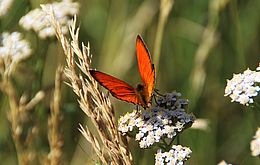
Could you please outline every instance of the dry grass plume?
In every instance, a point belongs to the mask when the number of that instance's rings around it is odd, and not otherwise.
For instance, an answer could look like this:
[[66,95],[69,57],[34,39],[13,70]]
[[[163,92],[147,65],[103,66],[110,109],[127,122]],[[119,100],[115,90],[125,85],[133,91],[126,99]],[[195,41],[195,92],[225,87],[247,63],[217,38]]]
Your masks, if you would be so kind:
[[98,83],[90,76],[89,70],[91,67],[91,56],[89,42],[87,46],[83,44],[84,43],[79,44],[78,38],[79,34],[79,28],[76,27],[76,18],[75,16],[69,28],[71,40],[69,40],[61,33],[61,29],[53,14],[53,11],[43,7],[44,11],[46,11],[51,17],[50,21],[56,32],[56,35],[62,46],[66,59],[65,75],[69,80],[68,85],[72,88],[74,92],[78,97],[78,101],[81,109],[92,122],[95,127],[98,134],[97,138],[87,127],[80,125],[79,130],[88,142],[91,143],[94,150],[100,160],[102,164],[131,164],[132,160],[132,157],[126,145],[123,141],[121,136],[117,130],[116,121],[113,108],[110,101],[108,97],[103,94],[98,88]]

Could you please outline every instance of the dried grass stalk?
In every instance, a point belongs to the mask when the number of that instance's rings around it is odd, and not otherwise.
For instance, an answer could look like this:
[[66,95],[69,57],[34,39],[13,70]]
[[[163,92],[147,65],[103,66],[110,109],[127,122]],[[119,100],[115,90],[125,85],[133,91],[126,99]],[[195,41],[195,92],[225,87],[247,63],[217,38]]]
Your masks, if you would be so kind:
[[[26,124],[30,118],[29,116],[29,112],[44,98],[45,94],[43,91],[39,91],[32,99],[28,101],[26,96],[24,95],[19,98],[16,89],[15,89],[11,80],[12,79],[7,76],[5,76],[3,80],[0,83],[0,90],[7,96],[9,103],[10,109],[7,113],[7,116],[11,126],[12,137],[14,142],[18,161],[18,164],[22,165],[31,164],[36,161],[36,155],[34,149],[32,145],[33,139],[36,135],[38,131],[36,126],[33,126],[31,130],[25,131],[23,130],[26,130],[25,122]],[[24,132],[26,132],[26,134],[25,139],[22,134]]]
[[60,112],[61,90],[61,86],[63,71],[62,67],[59,67],[56,72],[55,81],[55,87],[53,96],[53,100],[51,103],[51,114],[48,120],[48,128],[49,126],[48,132],[48,136],[50,148],[50,151],[48,155],[48,164],[53,165],[57,165],[62,164],[62,151],[63,141],[63,137],[60,130],[60,126],[62,118],[62,116]]
[[219,22],[219,16],[220,12],[224,9],[230,0],[212,0],[209,4],[209,20],[202,34],[202,36],[200,44],[196,52],[194,62],[194,67],[190,76],[190,82],[191,92],[190,96],[192,97],[193,103],[195,103],[197,98],[199,98],[201,94],[205,81],[207,74],[205,68],[205,63],[210,54],[210,52],[216,45],[219,39],[219,35],[217,31],[218,26]]
[[[56,20],[53,14],[53,11],[42,6],[43,10],[50,15],[51,19],[50,20],[52,25],[56,31],[56,35],[58,39],[61,43],[66,59],[67,64],[65,68],[65,74],[69,80],[68,84],[73,90],[75,94],[79,97],[78,101],[81,108],[84,112],[91,120],[95,127],[99,137],[95,137],[92,132],[90,132],[88,128],[80,125],[80,131],[86,139],[86,140],[90,142],[100,160],[104,164],[131,164],[132,160],[132,157],[126,145],[123,141],[121,136],[117,130],[116,121],[113,108],[110,101],[98,88],[98,84],[89,73],[89,69],[91,68],[91,58],[89,42],[87,46],[82,43],[82,49],[80,49],[79,44],[78,38],[79,32],[79,28],[76,28],[76,18],[75,16],[69,28],[71,38],[71,42],[61,33],[61,29],[59,24]],[[76,72],[78,68],[82,72],[80,73]]]

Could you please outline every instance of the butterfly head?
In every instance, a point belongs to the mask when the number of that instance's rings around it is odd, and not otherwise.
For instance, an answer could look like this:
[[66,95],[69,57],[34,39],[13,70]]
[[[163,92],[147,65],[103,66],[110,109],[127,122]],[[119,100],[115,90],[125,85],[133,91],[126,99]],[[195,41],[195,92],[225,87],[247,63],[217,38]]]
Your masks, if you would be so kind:
[[144,85],[140,84],[138,84],[136,88],[136,90],[138,93],[142,93],[144,90]]
[[145,86],[141,84],[138,84],[136,88],[135,89],[138,96],[139,96],[140,104],[142,107],[147,108],[151,107],[151,97],[149,96],[147,96],[147,92],[145,90]]

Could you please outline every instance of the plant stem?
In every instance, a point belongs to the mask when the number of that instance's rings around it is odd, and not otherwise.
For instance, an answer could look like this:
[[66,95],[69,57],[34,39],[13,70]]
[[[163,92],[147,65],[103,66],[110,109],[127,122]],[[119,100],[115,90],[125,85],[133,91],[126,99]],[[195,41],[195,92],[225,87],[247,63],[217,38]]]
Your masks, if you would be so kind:
[[254,105],[256,106],[258,110],[260,110],[260,106],[259,103],[258,103],[254,101]]

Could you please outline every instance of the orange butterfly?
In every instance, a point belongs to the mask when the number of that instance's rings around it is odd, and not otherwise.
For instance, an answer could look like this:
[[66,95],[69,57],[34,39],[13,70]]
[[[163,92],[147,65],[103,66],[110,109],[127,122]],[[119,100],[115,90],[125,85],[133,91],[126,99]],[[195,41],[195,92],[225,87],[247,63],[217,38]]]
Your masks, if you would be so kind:
[[127,83],[114,77],[104,73],[98,71],[92,70],[90,70],[90,73],[96,81],[97,81],[104,87],[109,90],[112,95],[116,98],[127,102],[131,102],[131,103],[140,105],[145,108],[146,108],[150,107],[151,103],[151,99],[154,88],[155,74],[155,70],[150,58],[149,52],[142,39],[140,35],[138,35],[136,41],[136,51],[140,75],[142,79],[143,84],[138,84],[136,88],[133,87]]

